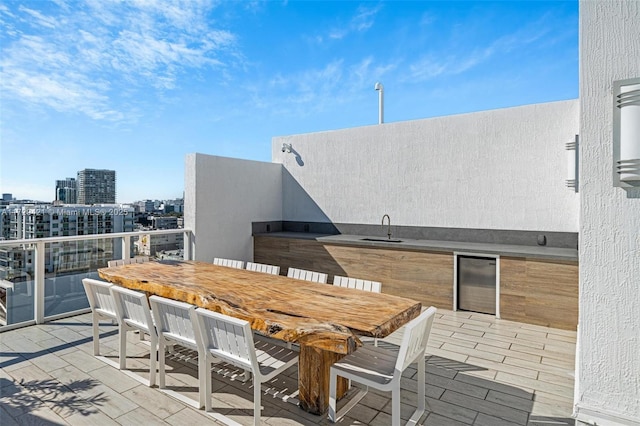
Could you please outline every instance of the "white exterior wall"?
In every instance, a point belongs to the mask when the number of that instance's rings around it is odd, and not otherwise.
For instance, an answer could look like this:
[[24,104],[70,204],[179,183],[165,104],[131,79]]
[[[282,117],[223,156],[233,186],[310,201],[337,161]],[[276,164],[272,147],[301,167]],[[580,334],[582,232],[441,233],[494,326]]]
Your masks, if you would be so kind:
[[187,154],[185,162],[185,228],[193,230],[195,247],[192,255],[194,260],[211,262],[215,256],[248,261],[253,259],[252,222],[261,221],[282,220],[282,165],[254,161],[226,158],[201,154]]
[[[384,213],[389,214],[394,225],[578,232],[579,195],[564,185],[567,175],[565,144],[574,140],[579,128],[579,100],[572,100],[452,116],[274,138],[272,144],[273,161],[285,165],[283,220],[347,223],[379,224]],[[282,152],[282,143],[290,143],[293,149],[291,153]]]
[[596,424],[640,424],[640,188],[624,189],[612,186],[612,162],[613,148],[612,127],[613,107],[612,90],[614,81],[640,77],[640,1],[581,1],[580,6],[580,35],[581,49],[580,84],[582,165],[580,247],[580,292],[576,392],[576,411],[579,419]]

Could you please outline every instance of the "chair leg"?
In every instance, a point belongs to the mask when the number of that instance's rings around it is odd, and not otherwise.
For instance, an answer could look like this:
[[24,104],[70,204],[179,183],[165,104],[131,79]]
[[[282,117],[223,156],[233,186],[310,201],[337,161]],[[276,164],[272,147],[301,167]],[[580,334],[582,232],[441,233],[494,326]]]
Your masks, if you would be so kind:
[[203,354],[204,361],[203,359],[204,370],[203,372],[204,378],[204,389],[205,411],[207,412],[211,411],[211,394],[212,382],[211,373],[212,361],[211,356],[207,353]]
[[[199,404],[198,408],[201,409],[205,406],[205,398],[210,397],[210,392],[206,394],[206,377],[205,375],[208,370],[209,374],[209,380],[211,380],[210,368],[207,369],[206,356],[199,351],[198,356],[198,369],[199,391]],[[209,383],[209,389],[211,386]]]
[[92,319],[93,341],[93,348],[94,356],[98,356],[100,355],[99,346],[99,319],[95,311],[92,315]]
[[417,383],[417,408],[406,424],[412,426],[416,425],[421,418],[425,411],[426,406],[425,377],[425,360],[423,356],[422,358],[417,361],[418,366]]
[[127,326],[123,323],[119,325],[119,369],[122,370],[126,369],[126,348],[127,330]]
[[418,378],[417,376],[418,384],[418,395],[417,408],[423,412],[419,414],[424,413],[425,409],[426,391],[426,387],[425,383],[426,377],[425,370],[426,370],[424,357],[418,360]]
[[158,347],[158,341],[157,337],[151,336],[150,339],[150,373],[149,386],[151,387],[155,386],[156,382],[157,367]]
[[337,375],[332,369],[330,373],[329,393],[330,391],[329,398],[329,410],[328,415],[331,422],[336,423],[336,405],[337,387],[336,383],[337,379]]
[[260,425],[261,407],[261,384],[255,374],[253,375],[254,379],[253,381],[254,387],[254,423],[253,421],[254,426]]
[[399,380],[392,390],[392,426],[400,426],[400,410],[401,406],[400,393],[400,385]]
[[165,376],[166,372],[165,359],[165,341],[164,337],[159,337],[158,342],[158,358],[159,360],[158,364],[159,382],[159,388],[163,390],[166,386]]
[[378,339],[376,338],[374,338],[374,346],[377,347],[378,347]]

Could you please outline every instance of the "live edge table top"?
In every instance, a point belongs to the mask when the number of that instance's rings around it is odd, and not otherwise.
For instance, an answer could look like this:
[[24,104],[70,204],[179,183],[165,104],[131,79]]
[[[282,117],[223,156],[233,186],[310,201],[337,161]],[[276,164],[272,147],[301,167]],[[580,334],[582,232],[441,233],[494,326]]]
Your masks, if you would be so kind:
[[252,329],[275,338],[340,354],[352,353],[360,343],[355,334],[376,337],[385,337],[418,315],[421,310],[421,304],[413,300],[390,295],[343,288],[331,285],[315,283],[281,276],[219,266],[203,262],[160,261],[131,264],[97,270],[101,278],[124,287],[188,303],[249,321]]

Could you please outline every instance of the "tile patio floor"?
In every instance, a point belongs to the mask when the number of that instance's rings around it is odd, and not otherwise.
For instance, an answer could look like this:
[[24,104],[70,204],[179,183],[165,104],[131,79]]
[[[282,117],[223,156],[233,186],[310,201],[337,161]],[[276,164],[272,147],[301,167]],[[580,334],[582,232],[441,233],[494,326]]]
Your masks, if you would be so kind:
[[[181,400],[140,382],[148,379],[149,345],[130,332],[127,365],[132,371],[123,372],[92,355],[91,320],[88,314],[36,326],[0,333],[0,424],[4,426],[34,424],[47,425],[197,425],[230,423],[251,424],[253,411],[252,385],[233,378],[229,369],[219,368],[228,375],[213,374],[213,413],[207,414],[190,406],[197,400],[197,372],[189,353],[177,351],[167,362],[167,388],[179,395]],[[439,310],[429,342],[427,364],[427,411],[420,422],[426,425],[556,425],[575,424],[571,418],[574,380],[575,332],[500,320],[488,315]],[[263,425],[331,425],[326,417],[308,414],[296,406],[297,372],[295,367],[263,388]],[[390,395],[372,391],[338,424],[345,425],[390,425]],[[404,422],[415,409],[416,369],[410,368],[403,377],[402,411]],[[112,363],[117,361],[117,334],[115,325],[101,323],[101,352]],[[402,335],[398,332],[379,342],[380,346],[396,349]]]

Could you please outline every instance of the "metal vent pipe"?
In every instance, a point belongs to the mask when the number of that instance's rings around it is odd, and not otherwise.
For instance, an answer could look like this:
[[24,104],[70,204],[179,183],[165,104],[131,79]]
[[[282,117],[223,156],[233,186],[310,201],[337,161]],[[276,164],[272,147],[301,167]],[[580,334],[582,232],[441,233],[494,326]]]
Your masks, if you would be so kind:
[[384,121],[384,89],[383,85],[379,82],[376,82],[374,86],[375,90],[379,92],[379,119],[378,124],[382,124]]

